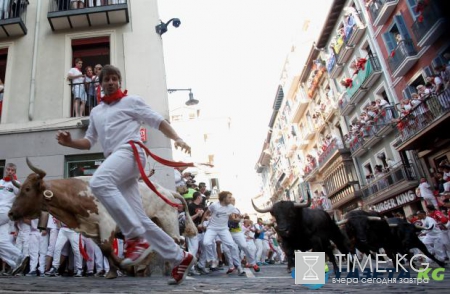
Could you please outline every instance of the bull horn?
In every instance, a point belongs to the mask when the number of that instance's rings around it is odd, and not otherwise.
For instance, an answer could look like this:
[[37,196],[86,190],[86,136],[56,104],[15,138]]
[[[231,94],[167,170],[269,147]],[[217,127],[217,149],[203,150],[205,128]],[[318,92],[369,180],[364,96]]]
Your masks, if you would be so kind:
[[397,224],[389,224],[389,227],[396,227],[399,225]]
[[28,157],[26,159],[26,162],[28,166],[31,170],[39,175],[42,180],[46,174],[47,173],[42,170],[34,166],[30,161]]
[[311,197],[309,191],[307,193],[308,196],[307,201],[306,203],[294,203],[294,207],[299,208],[305,208],[310,206],[311,204]]
[[14,186],[19,189],[21,188],[21,184],[17,181],[13,179],[11,181]]
[[269,207],[262,209],[261,209],[257,207],[256,206],[253,201],[253,199],[251,200],[254,210],[260,213],[264,213],[271,212],[272,208],[272,205]]
[[383,219],[381,217],[369,216],[366,218],[371,221],[380,221]]
[[341,225],[346,224],[348,221],[348,219],[346,219],[336,222],[336,225],[340,226]]

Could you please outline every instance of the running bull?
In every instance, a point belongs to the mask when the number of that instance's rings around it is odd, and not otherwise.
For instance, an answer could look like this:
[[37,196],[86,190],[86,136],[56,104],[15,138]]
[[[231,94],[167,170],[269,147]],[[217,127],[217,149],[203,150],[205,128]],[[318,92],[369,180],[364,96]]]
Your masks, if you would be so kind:
[[[114,238],[118,232],[116,224],[99,200],[93,195],[89,187],[90,177],[81,177],[51,180],[44,180],[46,172],[33,166],[27,157],[27,164],[34,173],[30,174],[21,185],[16,182],[12,182],[21,189],[9,213],[10,219],[14,221],[26,218],[38,218],[42,211],[47,211],[70,228],[94,240],[100,247],[104,255],[109,261],[111,269],[106,278],[116,278],[120,260],[113,252],[112,246]],[[146,214],[178,243],[180,239],[177,209],[168,205],[144,184],[140,182],[139,186]],[[177,193],[166,189],[155,183],[155,185],[160,193],[173,202],[175,197],[185,203],[184,198]],[[190,216],[186,220],[186,226],[185,235],[190,236],[195,236],[197,231]],[[184,209],[187,210],[187,204]]]
[[282,242],[281,243],[283,249],[286,254],[288,261],[288,271],[290,272],[294,266],[295,250],[307,251],[312,249],[313,252],[325,252],[333,264],[335,272],[339,271],[332,250],[331,240],[342,254],[348,254],[349,250],[345,242],[345,238],[334,221],[333,221],[328,213],[322,210],[308,208],[311,203],[310,194],[306,203],[297,203],[289,201],[282,201],[274,203],[271,207],[261,209],[256,207],[252,200],[253,207],[257,212],[262,213],[270,212],[276,218],[276,230]]
[[427,256],[436,262],[441,266],[444,264],[430,254],[423,243],[418,238],[416,234],[418,230],[415,226],[397,218],[384,219],[378,212],[372,211],[355,210],[346,214],[345,219],[337,223],[344,226],[344,230],[350,241],[350,253],[355,254],[357,249],[368,256],[373,252],[378,253],[382,247],[387,255],[394,263],[398,260],[395,255],[398,254],[402,255],[409,254],[410,249],[414,248],[418,248]]

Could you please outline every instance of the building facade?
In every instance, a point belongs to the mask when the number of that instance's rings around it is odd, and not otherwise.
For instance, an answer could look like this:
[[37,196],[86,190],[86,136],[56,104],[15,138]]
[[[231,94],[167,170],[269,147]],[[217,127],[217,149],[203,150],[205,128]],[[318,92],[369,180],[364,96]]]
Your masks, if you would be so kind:
[[[0,36],[0,77],[4,84],[4,88],[0,124],[0,166],[13,161],[18,167],[18,175],[22,180],[30,171],[24,162],[27,156],[32,163],[46,171],[48,178],[58,178],[79,175],[91,175],[98,165],[103,161],[104,157],[98,144],[88,151],[81,151],[60,146],[55,140],[56,130],[69,130],[74,138],[82,138],[89,123],[89,108],[95,106],[95,101],[88,101],[86,105],[85,116],[79,117],[74,116],[73,85],[66,77],[68,72],[74,65],[75,59],[80,58],[83,62],[82,72],[85,73],[86,66],[113,64],[122,71],[122,88],[133,94],[140,95],[154,109],[167,118],[169,114],[162,43],[161,37],[154,29],[160,23],[156,0],[142,1],[111,0],[105,1],[86,1],[85,7],[72,7],[70,1],[37,0],[29,1],[29,5],[21,6],[17,14],[12,6],[5,9],[0,20],[1,31]],[[164,158],[172,158],[170,142],[163,136],[154,134],[152,130],[145,130],[146,145]],[[155,176],[159,182],[169,187],[173,184],[173,174],[168,171]]]
[[[417,1],[383,1],[334,0],[317,39],[304,59],[305,66],[296,72],[287,84],[282,82],[277,92],[269,125],[271,129],[265,141],[255,170],[263,175],[263,192],[271,197],[258,197],[260,206],[266,206],[275,201],[284,200],[302,201],[309,192],[313,199],[313,206],[321,194],[325,194],[331,204],[335,218],[339,219],[347,212],[356,209],[370,209],[386,214],[400,212],[409,215],[424,207],[415,193],[420,177],[424,176],[437,187],[433,178],[440,170],[439,165],[447,160],[448,148],[448,136],[442,128],[448,124],[448,92],[444,87],[422,98],[423,103],[406,111],[403,106],[405,97],[410,99],[419,84],[425,84],[430,77],[442,74],[442,66],[448,64],[448,38],[444,38],[442,26],[449,23],[441,12],[445,11],[440,1],[418,1],[425,6],[417,7]],[[427,119],[418,121],[418,117]]]

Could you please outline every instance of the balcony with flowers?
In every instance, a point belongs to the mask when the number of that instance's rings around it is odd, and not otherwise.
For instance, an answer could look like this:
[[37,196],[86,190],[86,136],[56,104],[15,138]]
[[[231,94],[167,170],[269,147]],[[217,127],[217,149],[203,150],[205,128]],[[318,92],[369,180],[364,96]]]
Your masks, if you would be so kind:
[[445,31],[448,26],[448,20],[445,16],[445,7],[442,1],[418,0],[415,12],[420,14],[419,15],[414,22],[411,27],[413,33],[419,47],[427,46],[433,44]]
[[367,7],[372,20],[374,26],[380,26],[385,24],[391,14],[392,14],[396,7],[399,2],[399,0],[366,0],[366,7]]
[[399,137],[396,148],[400,151],[401,150],[422,149],[431,144],[435,141],[437,136],[448,133],[448,127],[450,123],[450,87],[437,93],[431,93],[425,96],[421,101],[417,101],[414,107],[408,111],[403,109],[398,119],[394,120],[394,123],[398,131]]
[[362,58],[358,57],[350,66],[354,71],[352,77],[353,78],[345,78],[341,81],[341,85],[346,87],[347,96],[350,97],[349,103],[357,105],[360,100],[367,92],[370,88],[378,79],[382,75],[381,65],[376,55],[371,55],[367,58]]

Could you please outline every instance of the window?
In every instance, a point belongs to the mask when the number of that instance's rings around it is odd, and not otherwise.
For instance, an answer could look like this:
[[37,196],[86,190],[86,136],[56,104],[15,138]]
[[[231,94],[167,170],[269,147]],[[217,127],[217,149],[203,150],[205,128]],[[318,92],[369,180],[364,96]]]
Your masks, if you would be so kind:
[[[98,64],[103,65],[110,64],[110,36],[105,36],[103,37],[97,37],[78,39],[72,39],[71,42],[72,56],[74,61],[78,58],[82,60],[82,65],[81,72],[86,75],[86,67],[90,66],[93,70],[93,74],[95,74],[94,67]],[[76,114],[83,116],[89,116],[90,110],[97,105],[96,92],[96,84],[86,84],[77,82],[79,83],[71,83],[71,116],[76,116]],[[77,102],[78,99],[74,101],[74,92],[79,91],[80,88],[84,88],[86,102],[84,103]],[[72,66],[74,66],[73,62]]]
[[4,160],[0,160],[0,176],[3,178],[5,170],[5,166],[6,164]]
[[5,77],[7,65],[8,48],[2,48],[4,49],[0,49],[0,77],[1,81],[0,86],[3,86],[1,87],[0,88],[0,121],[2,116],[3,101],[4,97]]
[[386,48],[389,53],[393,51],[401,41],[411,40],[411,38],[403,17],[401,14],[399,15],[395,15],[394,18],[394,22],[391,27],[391,29],[382,35]]
[[88,176],[92,176],[95,171],[101,164],[104,160],[103,154],[89,154],[91,155],[86,155],[66,156],[65,173],[65,177]]
[[408,7],[414,21],[417,17],[418,17],[420,13],[416,12],[416,9],[418,0],[407,0],[407,3]]

